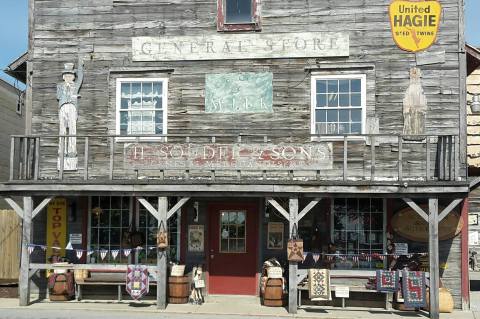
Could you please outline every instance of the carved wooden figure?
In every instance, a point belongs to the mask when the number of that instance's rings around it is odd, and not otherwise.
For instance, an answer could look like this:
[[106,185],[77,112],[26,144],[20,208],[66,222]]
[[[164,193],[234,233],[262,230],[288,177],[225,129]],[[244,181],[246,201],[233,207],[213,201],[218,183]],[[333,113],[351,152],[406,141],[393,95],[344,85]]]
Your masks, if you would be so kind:
[[[59,136],[69,136],[63,139],[64,144],[63,148],[64,170],[68,171],[77,170],[78,160],[77,154],[76,139],[75,135],[77,134],[76,128],[78,115],[77,109],[78,105],[79,91],[83,82],[83,62],[79,59],[78,66],[79,64],[78,75],[73,63],[66,63],[63,73],[62,72],[64,82],[57,85],[57,99],[59,102]],[[60,137],[59,144],[59,168],[62,149],[62,140]]]
[[403,134],[408,136],[425,134],[425,124],[427,108],[427,99],[424,93],[421,83],[421,70],[415,67],[410,69],[410,84],[405,94],[403,101],[403,107],[404,125]]

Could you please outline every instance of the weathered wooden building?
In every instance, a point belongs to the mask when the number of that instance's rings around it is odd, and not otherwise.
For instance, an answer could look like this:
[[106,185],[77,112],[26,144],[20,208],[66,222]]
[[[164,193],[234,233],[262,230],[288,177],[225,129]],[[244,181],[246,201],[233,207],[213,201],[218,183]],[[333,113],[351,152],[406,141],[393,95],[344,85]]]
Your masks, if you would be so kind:
[[[286,262],[285,244],[296,224],[307,250],[329,260],[328,243],[332,243],[339,258],[331,267],[333,276],[361,277],[387,265],[397,255],[388,243],[408,243],[406,255],[428,253],[431,292],[432,318],[437,318],[439,282],[451,290],[457,308],[468,308],[468,253],[465,198],[468,194],[466,142],[466,65],[462,0],[441,0],[442,16],[416,17],[415,27],[424,22],[436,27],[427,34],[433,44],[428,50],[414,54],[401,49],[404,31],[418,48],[420,33],[405,30],[392,33],[392,28],[414,27],[411,21],[389,18],[390,0],[317,0],[256,0],[164,1],[70,0],[60,1],[30,0],[30,41],[27,69],[31,136],[12,136],[10,181],[0,187],[2,196],[24,196],[23,206],[10,202],[24,219],[21,304],[28,305],[30,277],[37,270],[52,268],[39,248],[30,256],[26,247],[62,248],[68,242],[82,254],[67,253],[77,269],[125,270],[125,262],[149,263],[157,284],[158,307],[166,306],[167,257],[154,247],[157,228],[168,223],[171,241],[168,258],[188,265],[204,264],[208,294],[258,294],[262,261],[274,256],[286,263],[289,287],[288,308],[293,314],[297,308],[297,286],[306,265]],[[122,249],[122,234],[133,228],[141,230],[146,240],[143,250],[126,257],[109,253]],[[52,214],[43,211],[47,205],[63,212],[62,240],[52,241]],[[408,13],[411,3],[406,2],[402,10]],[[37,284],[42,277],[36,274],[32,281]],[[407,224],[418,216],[413,228]]]

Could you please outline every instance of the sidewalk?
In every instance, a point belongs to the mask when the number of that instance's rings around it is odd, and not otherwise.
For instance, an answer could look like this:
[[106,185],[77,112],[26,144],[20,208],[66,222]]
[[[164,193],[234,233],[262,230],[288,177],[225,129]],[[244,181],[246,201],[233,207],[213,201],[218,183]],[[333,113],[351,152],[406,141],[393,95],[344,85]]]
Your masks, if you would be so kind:
[[[51,302],[47,301],[34,303],[28,307],[18,307],[18,299],[0,299],[0,315],[3,309],[12,311],[17,310],[21,312],[27,311],[40,315],[44,311],[64,311],[85,313],[91,311],[98,313],[103,312],[129,313],[131,318],[141,318],[141,314],[157,314],[188,315],[193,315],[224,318],[228,316],[244,317],[243,316],[262,318],[268,317],[283,318],[308,318],[341,319],[353,319],[364,318],[375,319],[398,318],[428,318],[428,312],[412,312],[388,311],[377,308],[373,309],[350,307],[346,309],[326,307],[303,307],[299,310],[297,315],[291,315],[283,308],[261,307],[258,302],[258,298],[246,297],[215,296],[210,298],[210,301],[200,306],[187,304],[183,305],[169,305],[165,311],[158,311],[153,301],[137,302],[114,302],[86,300],[79,302]],[[479,313],[457,311],[451,314],[441,314],[441,319],[480,319]]]

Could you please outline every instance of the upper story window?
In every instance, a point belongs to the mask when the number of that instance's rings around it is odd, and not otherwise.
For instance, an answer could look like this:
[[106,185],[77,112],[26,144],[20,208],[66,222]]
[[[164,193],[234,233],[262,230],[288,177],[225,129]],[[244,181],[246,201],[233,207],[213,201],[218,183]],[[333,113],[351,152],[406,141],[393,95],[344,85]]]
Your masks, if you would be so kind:
[[218,11],[217,24],[218,31],[237,31],[260,30],[259,0],[218,0],[217,7]]
[[117,135],[127,136],[132,135],[158,135],[167,134],[167,96],[168,80],[164,78],[156,78],[130,79],[126,78],[124,79],[117,79],[117,97],[116,101],[117,107]]
[[366,75],[340,75],[336,76],[312,76],[312,114],[311,133],[317,135],[329,135],[364,134],[365,130],[366,104]]

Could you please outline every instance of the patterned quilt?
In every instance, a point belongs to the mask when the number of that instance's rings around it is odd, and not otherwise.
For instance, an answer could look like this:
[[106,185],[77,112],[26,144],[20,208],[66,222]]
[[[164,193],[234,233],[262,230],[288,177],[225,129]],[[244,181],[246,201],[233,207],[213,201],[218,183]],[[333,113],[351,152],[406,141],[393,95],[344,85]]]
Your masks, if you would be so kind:
[[309,298],[313,301],[318,301],[331,300],[330,276],[329,269],[309,269],[308,277],[309,283]]
[[149,293],[149,281],[148,270],[147,266],[143,265],[128,265],[127,268],[126,286],[126,290],[134,300],[138,300],[144,296]]
[[424,272],[414,271],[405,271],[405,269],[402,273],[402,277],[403,295],[404,299],[405,307],[410,308],[418,308],[426,306],[426,278]]
[[399,275],[398,271],[378,270],[377,269],[376,276],[376,290],[380,292],[395,292],[398,290],[399,286]]

